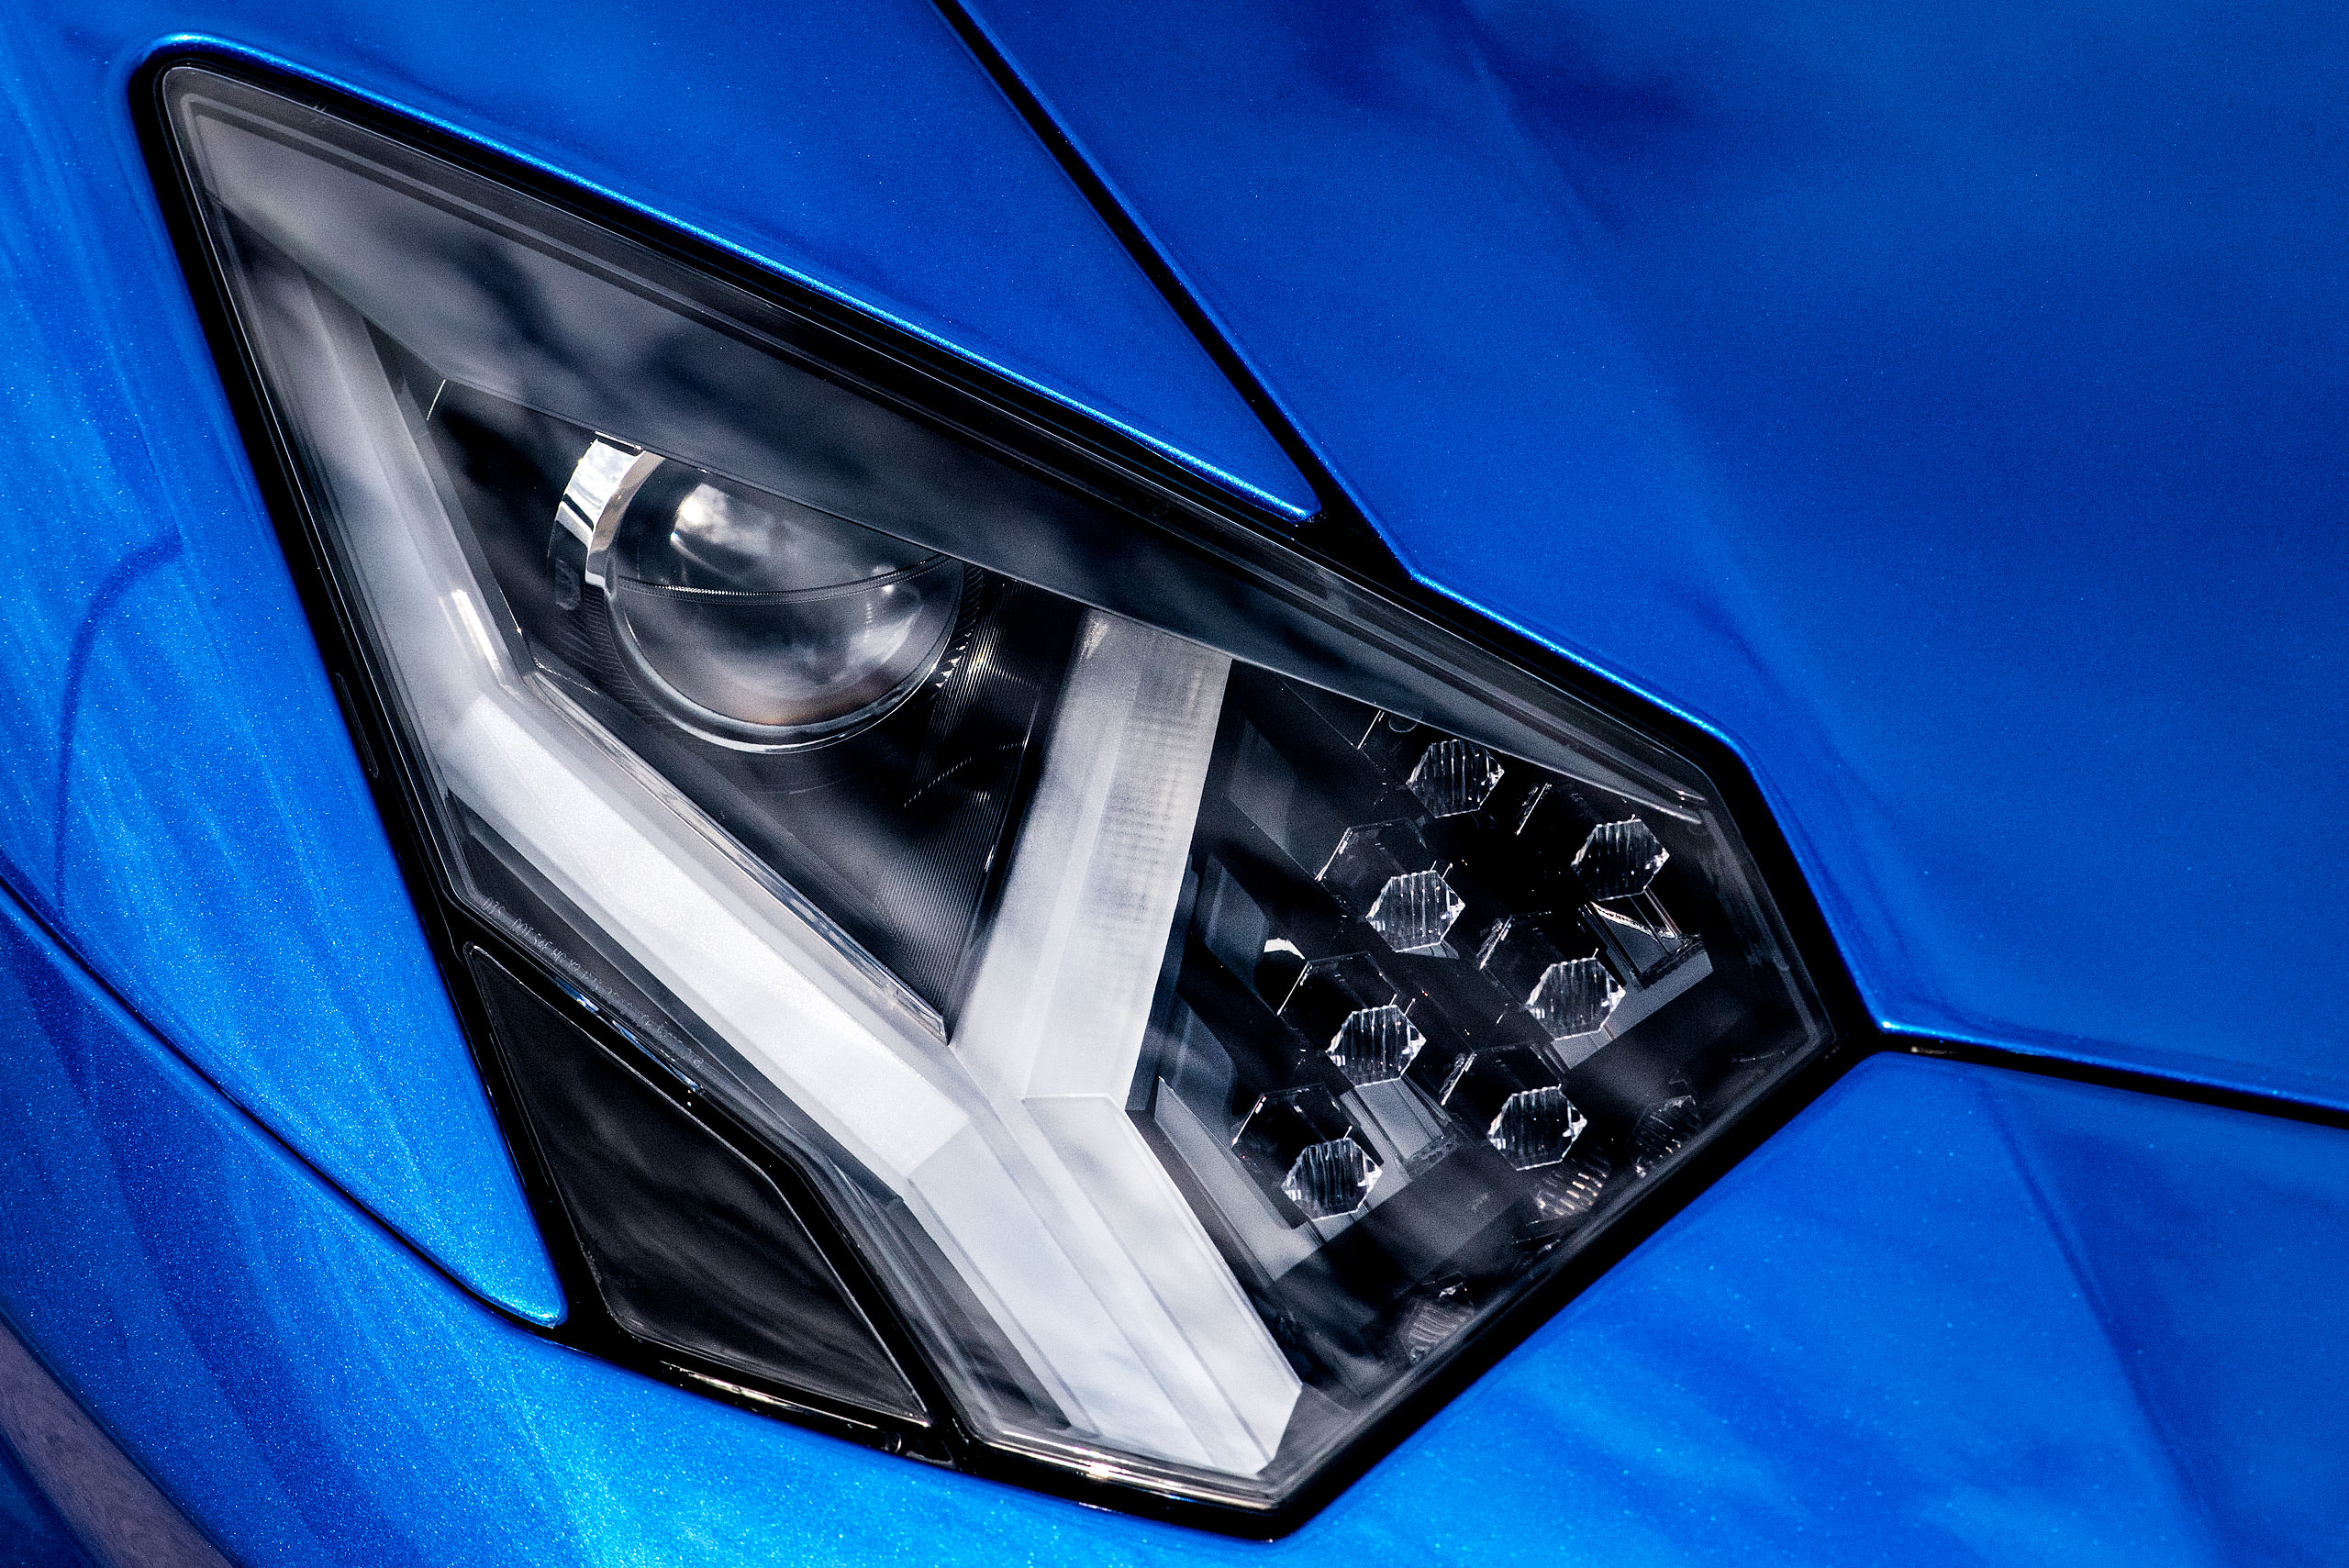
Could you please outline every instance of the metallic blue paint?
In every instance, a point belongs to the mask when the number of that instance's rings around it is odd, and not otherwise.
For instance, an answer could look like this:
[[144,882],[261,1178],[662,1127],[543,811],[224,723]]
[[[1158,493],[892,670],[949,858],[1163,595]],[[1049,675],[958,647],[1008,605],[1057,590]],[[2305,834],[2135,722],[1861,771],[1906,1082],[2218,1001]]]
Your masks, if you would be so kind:
[[0,495],[12,545],[0,584],[0,858],[11,884],[236,1100],[264,1116],[308,1158],[484,1295],[523,1314],[551,1320],[563,1303],[386,848],[194,322],[129,130],[121,68],[18,7],[0,17],[0,334],[7,452]]
[[2315,1563],[2349,1537],[2349,1452],[2336,1439],[2349,1388],[2349,1328],[2320,1304],[2349,1291],[2349,1134],[1974,1068],[1879,1056],[1860,1068],[1297,1534],[1269,1546],[1208,1538],[925,1468],[693,1397],[532,1338],[471,1302],[295,1162],[70,966],[11,906],[0,911],[1,1146],[0,1307],[231,1558],[256,1564],[807,1562],[830,1564],[1399,1563],[1483,1568],[1511,1562],[1861,1563]]
[[1103,7],[1051,0],[972,0],[974,8],[1418,574],[1707,723],[1750,759],[1877,1015],[1889,1025],[2349,1103],[2349,1018],[2334,1004],[2349,906],[2341,759],[2349,755],[2349,20],[2337,6],[2181,0],[2039,6],[1786,0],[1597,6],[1391,0],[1367,6],[1219,0]]
[[0,501],[17,542],[0,575],[0,852],[7,878],[147,1018],[332,1178],[493,1301],[545,1320],[562,1304],[384,845],[219,394],[130,130],[128,74],[160,38],[197,27],[384,94],[639,199],[1006,368],[1281,503],[1310,503],[1287,461],[935,13],[919,0],[774,20],[759,31],[791,47],[744,51],[740,11],[640,24],[623,7],[441,8],[387,17],[377,6],[124,4],[7,6],[0,23],[0,377],[7,385]]
[[[468,1298],[392,1234],[517,1313],[561,1306],[385,850],[191,317],[128,129],[127,73],[167,31],[205,29],[416,107],[770,260],[1297,504],[1303,487],[926,11],[639,16],[623,3],[364,6],[107,1],[0,8],[0,511],[18,545],[0,572],[0,872],[147,1022],[104,992],[12,906],[0,909],[0,1309],[170,1492],[240,1559],[257,1562],[2324,1562],[2349,1541],[2349,1329],[2321,1310],[2348,1285],[2349,1137],[2306,1127],[1976,1070],[1882,1058],[1865,1065],[1294,1537],[1266,1547],[1208,1539],[932,1472],[679,1394],[540,1340]],[[1879,1012],[1893,1021],[2349,1099],[2329,936],[2342,922],[2340,546],[2342,23],[2329,15],[2135,7],[2043,12],[1382,6],[1336,17],[1210,0],[1052,17],[994,0],[986,15],[1416,569],[1720,728],[1754,762]],[[43,1517],[0,1485],[0,1527]]]

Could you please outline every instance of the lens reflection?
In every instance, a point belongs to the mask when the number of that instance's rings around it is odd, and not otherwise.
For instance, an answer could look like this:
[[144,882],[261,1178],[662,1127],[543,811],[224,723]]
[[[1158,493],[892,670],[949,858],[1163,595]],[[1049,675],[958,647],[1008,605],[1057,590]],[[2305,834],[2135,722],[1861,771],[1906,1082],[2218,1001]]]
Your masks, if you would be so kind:
[[965,584],[962,563],[804,507],[696,475],[680,495],[675,483],[648,489],[619,532],[610,603],[622,646],[653,694],[689,728],[737,744],[791,747],[836,739],[878,719],[914,693],[945,656],[953,636]]

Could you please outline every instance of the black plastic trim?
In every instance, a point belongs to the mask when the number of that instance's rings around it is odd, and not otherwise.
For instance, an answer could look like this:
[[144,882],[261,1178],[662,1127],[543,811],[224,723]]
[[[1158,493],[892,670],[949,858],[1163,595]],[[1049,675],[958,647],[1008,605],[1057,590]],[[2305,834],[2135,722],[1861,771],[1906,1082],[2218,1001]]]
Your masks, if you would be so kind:
[[[1873,1025],[1796,861],[1741,760],[1716,737],[1408,578],[1219,339],[1208,346],[1318,488],[1335,529],[1303,529],[1213,486],[1134,439],[1091,427],[1049,399],[610,202],[368,101],[226,51],[175,47],[147,60],[131,82],[137,127],[193,298],[382,817],[539,1218],[571,1312],[551,1328],[484,1300],[507,1322],[675,1386],[900,1454],[1073,1500],[1239,1537],[1271,1540],[1295,1530],[1588,1284],[1865,1058],[1884,1051],[1976,1063],[2349,1129],[2349,1110],[2037,1054],[1886,1034]],[[423,773],[392,718],[381,666],[328,566],[328,550],[237,319],[164,113],[162,77],[190,63],[298,99],[526,191],[756,294],[837,338],[861,379],[894,386],[910,405],[948,410],[948,422],[1085,482],[1149,524],[1247,537],[1286,549],[1562,689],[1680,753],[1709,780],[1744,842],[1815,989],[1834,1037],[1733,1121],[1706,1131],[1627,1207],[1596,1222],[1575,1255],[1275,1507],[1252,1508],[1139,1489],[990,1446],[966,1430],[873,1272],[836,1228],[819,1242],[938,1418],[930,1428],[880,1421],[634,1339],[605,1312],[520,1106],[463,956],[483,949],[563,1016],[624,1055],[627,1044],[506,937],[467,913],[441,884],[421,811]],[[689,1085],[672,1084],[663,1092],[767,1173],[805,1214],[827,1212],[801,1175]],[[1053,145],[1089,194],[1101,189],[1063,137]],[[1215,335],[1195,306],[1177,306],[1206,342]],[[1000,82],[1011,73],[996,54],[974,43]],[[1111,220],[1130,244],[1149,249],[1130,221]],[[1172,288],[1171,272],[1136,252],[1154,279]]]

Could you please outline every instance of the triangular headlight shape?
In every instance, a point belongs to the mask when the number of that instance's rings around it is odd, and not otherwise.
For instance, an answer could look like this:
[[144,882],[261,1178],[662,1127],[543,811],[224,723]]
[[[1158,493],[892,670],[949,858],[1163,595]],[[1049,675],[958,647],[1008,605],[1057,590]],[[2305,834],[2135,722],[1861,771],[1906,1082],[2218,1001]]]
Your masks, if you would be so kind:
[[480,1001],[601,1298],[607,1352],[957,1460],[1275,1518],[1440,1380],[1676,1162],[1827,1044],[1825,1016],[1715,787],[1677,753],[1552,682],[1213,511],[1104,480],[1104,459],[1011,410],[989,426],[985,388],[932,384],[880,325],[861,335],[460,159],[219,71],[180,65],[161,79],[167,135],[296,506],[390,738],[455,987]]

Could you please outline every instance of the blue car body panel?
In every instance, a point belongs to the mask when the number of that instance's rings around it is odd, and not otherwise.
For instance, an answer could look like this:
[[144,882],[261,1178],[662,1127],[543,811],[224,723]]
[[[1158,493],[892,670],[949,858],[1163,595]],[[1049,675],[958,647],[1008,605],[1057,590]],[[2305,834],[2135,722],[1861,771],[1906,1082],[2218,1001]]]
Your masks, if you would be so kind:
[[295,1161],[81,976],[10,908],[0,922],[0,1004],[20,1023],[0,1043],[12,1096],[0,1106],[0,1210],[25,1218],[0,1236],[0,1296],[15,1324],[233,1559],[249,1562],[995,1564],[1660,1562],[2274,1563],[2334,1560],[2349,1522],[2349,1454],[2337,1440],[2349,1353],[2336,1314],[2307,1310],[2349,1290],[2349,1133],[1986,1069],[1883,1056],[1863,1065],[1297,1532],[1270,1545],[1208,1537],[939,1472],[692,1396],[536,1339],[466,1300]]
[[0,167],[0,350],[10,462],[0,490],[13,548],[0,579],[0,854],[10,884],[146,1018],[324,1172],[483,1295],[540,1319],[562,1312],[554,1278],[397,874],[176,271],[128,119],[127,50],[111,60],[84,36],[20,8],[0,16],[0,130],[12,150]]
[[1779,817],[1874,1012],[1887,1025],[2349,1103],[2349,1020],[2334,1003],[2349,905],[2341,759],[2349,753],[2349,559],[2342,498],[2349,490],[2349,28],[2337,6],[2213,2],[1973,7],[1895,0],[1564,6],[1491,0],[1335,7],[1234,0],[1099,8],[1043,0],[973,0],[974,9],[1417,574],[1705,723],[1742,751]]
[[[0,1314],[231,1555],[255,1562],[2327,1562],[2349,1543],[2349,1328],[2340,1323],[2349,1134],[1973,1068],[1882,1059],[1865,1064],[1297,1533],[1270,1547],[1219,1540],[944,1474],[695,1398],[540,1340],[468,1297],[550,1321],[562,1301],[390,856],[198,330],[130,129],[129,74],[172,36],[219,39],[429,116],[810,281],[1124,428],[1277,507],[1308,507],[1308,488],[935,14],[918,4],[646,14],[615,4],[357,6],[110,0],[0,11],[0,873],[32,912],[0,908]],[[1389,5],[1343,15],[1225,0],[1085,13],[982,0],[983,19],[1414,572],[1721,732],[1751,762],[1876,1013],[1887,1024],[2349,1105],[2342,1017],[2342,591],[2343,25],[2317,11],[1619,10]],[[0,1472],[0,1529],[65,1540]]]

